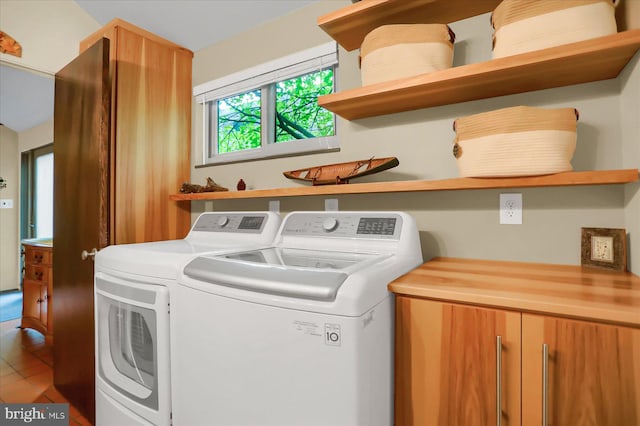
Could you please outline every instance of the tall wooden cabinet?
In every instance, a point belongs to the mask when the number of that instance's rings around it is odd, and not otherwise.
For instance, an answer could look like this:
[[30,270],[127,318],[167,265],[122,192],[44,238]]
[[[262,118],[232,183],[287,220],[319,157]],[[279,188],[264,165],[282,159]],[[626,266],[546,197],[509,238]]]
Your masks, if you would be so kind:
[[168,196],[189,179],[191,124],[191,72],[192,52],[121,20],[115,20],[82,42],[80,55],[56,74],[54,118],[54,236],[56,241],[54,261],[55,277],[53,284],[56,295],[53,314],[56,324],[54,336],[54,383],[60,392],[90,420],[95,417],[94,378],[94,351],[93,258],[96,252],[107,245],[184,238],[190,226],[190,206],[171,202]]
[[640,426],[640,298],[640,278],[634,275],[590,270],[575,266],[549,265],[439,258],[398,279],[389,286],[396,294],[395,403],[395,426],[423,425],[446,426],[500,425],[507,426]]
[[183,238],[190,229],[190,206],[186,203],[176,203],[169,200],[168,195],[177,191],[184,182],[189,181],[190,169],[192,82],[192,52],[119,19],[115,19],[80,43],[80,53],[84,51],[103,36],[110,40],[109,72],[112,88],[110,134],[110,179],[109,183],[110,225],[108,241],[111,245]]

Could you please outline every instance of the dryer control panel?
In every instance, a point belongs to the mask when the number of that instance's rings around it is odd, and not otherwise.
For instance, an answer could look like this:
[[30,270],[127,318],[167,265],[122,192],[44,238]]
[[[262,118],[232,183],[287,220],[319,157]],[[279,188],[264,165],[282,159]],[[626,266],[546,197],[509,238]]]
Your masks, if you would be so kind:
[[367,239],[367,238],[399,240],[402,227],[402,216],[392,213],[379,213],[327,212],[305,213],[291,213],[286,219],[281,234],[289,236],[312,236]]

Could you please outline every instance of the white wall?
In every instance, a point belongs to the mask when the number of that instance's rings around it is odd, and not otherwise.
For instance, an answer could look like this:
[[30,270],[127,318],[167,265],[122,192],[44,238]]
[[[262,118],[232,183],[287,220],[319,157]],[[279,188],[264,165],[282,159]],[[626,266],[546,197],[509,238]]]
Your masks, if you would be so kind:
[[[338,120],[338,132],[341,143],[341,152],[276,159],[192,169],[192,182],[203,184],[207,176],[233,190],[241,177],[250,189],[288,187],[300,185],[283,177],[281,172],[306,166],[395,155],[400,161],[399,167],[358,181],[433,179],[456,177],[458,173],[451,151],[453,137],[452,122],[458,117],[510,106],[525,105],[544,107],[576,107],[580,112],[577,149],[572,163],[575,170],[603,170],[639,166],[638,137],[638,83],[640,72],[637,57],[618,79],[469,102],[352,121]],[[632,269],[640,274],[640,247],[640,239],[638,184],[623,185],[550,188],[514,189],[502,192],[522,192],[524,201],[523,225],[498,225],[498,209],[499,191],[489,190],[358,195],[331,197],[338,198],[341,210],[365,209],[372,210],[394,209],[407,211],[415,217],[420,228],[424,259],[443,256],[572,264],[580,264],[581,227],[626,227],[631,233]],[[318,16],[351,4],[349,0],[325,0],[234,38],[195,52],[194,61],[194,85],[306,48],[331,40],[316,24]],[[454,66],[490,59],[491,33],[488,14],[451,24],[457,36]],[[268,199],[191,202],[194,215],[205,210],[256,210],[268,208]],[[340,68],[337,73],[338,91],[359,86],[358,51],[346,52],[340,49]],[[281,198],[281,211],[324,209],[324,197]],[[193,166],[200,164],[202,156],[201,105],[194,106],[194,127]]]
[[7,181],[7,187],[0,190],[0,199],[9,199],[13,201],[13,209],[0,209],[0,291],[15,289],[19,288],[19,257],[20,247],[18,238],[19,230],[19,163],[18,134],[5,126],[0,126],[0,176]]

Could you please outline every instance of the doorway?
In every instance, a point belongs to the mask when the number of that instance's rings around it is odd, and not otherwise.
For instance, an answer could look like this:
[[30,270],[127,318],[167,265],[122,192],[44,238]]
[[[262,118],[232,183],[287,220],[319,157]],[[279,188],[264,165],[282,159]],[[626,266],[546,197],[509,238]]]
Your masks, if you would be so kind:
[[[20,239],[45,239],[53,237],[53,192],[54,166],[53,143],[22,153],[21,164],[20,219]],[[22,274],[20,274],[20,288],[23,289]],[[21,256],[21,269],[24,269],[24,260]]]

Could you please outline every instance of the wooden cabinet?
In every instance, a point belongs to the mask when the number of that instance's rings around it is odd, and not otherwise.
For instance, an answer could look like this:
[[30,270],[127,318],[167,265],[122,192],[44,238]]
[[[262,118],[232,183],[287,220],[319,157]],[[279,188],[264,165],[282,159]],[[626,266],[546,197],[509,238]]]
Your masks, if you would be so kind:
[[640,329],[538,315],[522,314],[522,347],[523,381],[522,426],[540,426],[545,412],[548,425],[567,426],[591,425],[628,426],[640,425]]
[[[619,426],[640,425],[640,329],[470,306],[399,296],[397,300],[395,417],[397,426],[408,425],[472,426],[497,425],[497,412],[502,412],[501,425],[538,426],[542,424],[562,426],[596,425]],[[547,423],[541,422],[546,412]]]
[[108,190],[109,198],[109,226],[106,244],[123,244],[184,238],[190,227],[190,205],[170,202],[168,195],[176,192],[190,177],[192,82],[192,52],[122,20],[116,19],[80,43],[80,52],[84,52],[103,36],[109,39],[109,80],[111,84],[110,118],[103,123],[110,125]]
[[108,245],[184,238],[190,227],[190,206],[186,203],[178,205],[168,199],[190,175],[191,117],[191,74],[192,52],[146,31],[120,20],[114,20],[81,43],[80,55],[56,74],[54,116],[54,181],[55,280],[56,302],[53,306],[56,344],[53,349],[55,386],[88,420],[93,421],[95,412],[94,383],[94,267],[91,256],[80,256],[84,252],[91,253]]
[[[398,296],[396,301],[395,398],[395,425],[474,426],[495,425],[498,410],[509,414],[502,419],[503,426],[519,425],[520,415],[520,315],[513,312],[444,303],[402,296]],[[497,383],[500,378],[502,387],[498,390]]]
[[419,425],[460,426],[466,425],[640,426],[640,301],[636,296],[640,290],[640,280],[637,276],[568,266],[439,258],[396,280],[389,288],[396,293],[395,400],[395,426]]
[[52,281],[53,277],[52,268],[53,257],[52,250],[52,244],[50,240],[23,240],[24,253],[25,259],[24,263],[25,267],[23,281],[23,310],[21,324],[21,328],[30,328],[40,331],[45,337],[45,342],[50,345],[53,340],[53,328],[52,309],[50,309],[53,299]]

